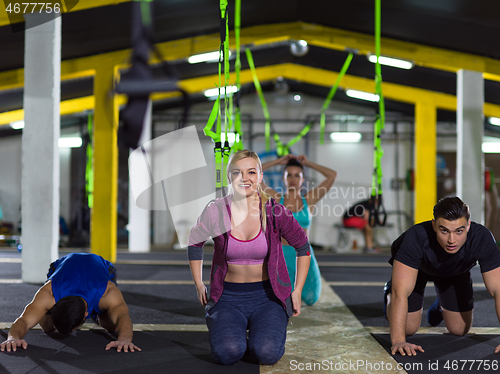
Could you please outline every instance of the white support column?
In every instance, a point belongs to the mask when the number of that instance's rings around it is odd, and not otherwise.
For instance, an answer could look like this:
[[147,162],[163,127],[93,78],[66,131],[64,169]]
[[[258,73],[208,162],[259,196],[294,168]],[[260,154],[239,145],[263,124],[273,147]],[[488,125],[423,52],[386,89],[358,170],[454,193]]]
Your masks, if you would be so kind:
[[[156,245],[168,246],[173,240],[176,234],[174,224],[170,214],[170,212],[167,208],[166,210],[153,210],[153,244]],[[155,196],[153,196],[153,204],[155,204]]]
[[484,131],[483,120],[484,92],[484,81],[481,73],[465,70],[459,70],[457,73],[457,184],[457,194],[470,208],[472,220],[478,223],[484,224],[484,155],[482,151],[482,144]]
[[34,14],[26,16],[24,76],[24,117],[25,125],[22,138],[22,181],[21,185],[22,207],[22,281],[29,283],[43,283],[46,279],[46,275],[49,264],[58,258],[59,224],[59,155],[58,142],[60,131],[60,107],[61,16],[40,24],[40,17],[50,17],[50,15]]
[[[129,187],[129,221],[127,227],[128,232],[129,250],[131,252],[150,252],[151,238],[150,234],[151,230],[151,209],[141,209],[136,204],[131,190]],[[151,140],[152,128],[152,104],[150,100],[148,106],[140,139],[139,142],[139,146],[144,145]],[[132,154],[129,159],[129,172],[132,176],[132,169],[138,167],[144,167],[144,159],[135,159]],[[147,206],[151,206],[151,194],[143,197],[148,200],[143,200]]]

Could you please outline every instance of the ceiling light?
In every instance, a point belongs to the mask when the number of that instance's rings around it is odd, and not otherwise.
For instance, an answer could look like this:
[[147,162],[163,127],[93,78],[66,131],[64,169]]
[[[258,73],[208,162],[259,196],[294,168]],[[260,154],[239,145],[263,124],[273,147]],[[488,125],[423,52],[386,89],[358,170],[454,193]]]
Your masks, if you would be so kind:
[[24,120],[20,120],[20,121],[11,122],[10,125],[11,128],[14,129],[20,129],[24,128],[25,122],[24,124]]
[[[215,62],[219,60],[219,51],[215,51],[213,52],[204,53],[200,54],[191,56],[188,58],[188,62],[192,64],[204,62]],[[231,55],[231,51],[229,51],[229,58]]]
[[331,140],[334,142],[355,143],[360,142],[362,136],[361,133],[357,132],[332,132],[330,135]]
[[[239,141],[239,134],[235,133],[228,133],[227,136],[228,141],[231,147],[235,142]],[[224,136],[226,135],[224,131],[222,134],[221,132],[221,142],[225,142],[226,137]]]
[[482,149],[483,153],[500,153],[500,142],[483,142],[482,145]]
[[[234,93],[238,91],[238,90],[237,86],[227,86],[225,91],[224,88],[222,88],[220,89],[221,97],[223,97],[226,92],[229,93]],[[207,97],[214,97],[218,96],[219,92],[219,88],[212,88],[214,89],[209,89],[204,92],[204,95]]]
[[350,90],[350,89],[346,91],[346,95],[350,97],[365,100],[374,102],[378,102],[379,100],[379,95],[374,94],[361,91],[353,90]]
[[[382,66],[383,65],[400,68],[403,69],[410,69],[413,67],[413,63],[409,61],[393,58],[384,56],[380,56],[379,58],[379,62]],[[373,63],[376,63],[377,59],[377,55],[369,54],[368,57],[369,61]]]
[[500,118],[494,117],[490,117],[489,120],[490,124],[497,126],[500,126]]
[[59,138],[58,140],[58,144],[59,148],[77,148],[82,146],[82,138],[80,137],[65,137],[63,138]]

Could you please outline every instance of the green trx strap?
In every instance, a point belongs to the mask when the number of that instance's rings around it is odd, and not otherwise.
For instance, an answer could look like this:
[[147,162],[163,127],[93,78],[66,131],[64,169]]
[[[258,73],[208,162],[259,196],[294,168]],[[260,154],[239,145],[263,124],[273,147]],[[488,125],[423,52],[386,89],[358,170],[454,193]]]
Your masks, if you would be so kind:
[[[229,53],[229,37],[228,14],[228,0],[220,0],[221,22],[221,43],[222,55],[224,66],[224,119],[225,139],[224,146],[222,150],[223,162],[221,166],[222,170],[222,183],[223,187],[228,187],[228,181],[226,175],[226,169],[224,166],[228,163],[231,150],[228,139],[228,124],[229,112],[228,108],[230,102],[227,87],[229,83],[230,76]],[[221,193],[225,195],[224,188]]]
[[[262,88],[259,81],[255,71],[255,67],[252,55],[250,49],[246,49],[245,51],[250,70],[253,78],[254,84],[258,94],[266,121],[265,125],[266,151],[270,152],[270,146],[271,124],[270,117],[266,102],[263,93]],[[283,146],[281,142],[277,133],[274,133],[274,139],[276,143],[277,151],[279,156],[283,155]]]
[[[252,75],[255,87],[256,87],[263,110],[264,116],[266,120],[265,134],[266,138],[266,151],[270,152],[270,147],[271,123],[269,113],[262,89],[256,73],[252,55],[250,49],[245,50],[248,62]],[[285,145],[281,142],[280,138],[277,132],[273,131],[273,138],[275,142],[277,156],[280,157],[288,154],[291,146],[300,140],[307,134],[314,124],[315,123],[309,123],[298,135]]]
[[210,115],[207,124],[204,128],[204,134],[207,136],[211,137],[214,142],[220,142],[220,130],[219,123],[217,124],[216,133],[211,130],[213,126],[216,121],[219,108],[220,97],[218,97],[215,101]]
[[[227,163],[230,151],[229,143],[227,139],[228,124],[227,123],[228,117],[227,84],[229,80],[229,53],[227,8],[228,0],[220,0],[220,10],[221,14],[220,27],[220,35],[219,62],[218,71],[219,75],[218,96],[215,102],[208,120],[207,124],[204,129],[205,135],[211,137],[215,144],[214,148],[215,160],[216,184],[216,196],[221,197],[225,195],[224,186],[227,186],[227,180],[225,173],[224,163]],[[223,147],[221,140],[221,122],[222,114],[220,100],[222,81],[222,62],[224,65],[224,99],[225,131],[226,139]],[[216,130],[214,133],[211,129],[216,122]]]
[[[342,79],[346,72],[351,62],[354,54],[350,52],[341,70],[335,83],[332,87],[328,95],[323,104],[321,112],[320,123],[320,144],[324,144],[324,136],[326,111],[328,108]],[[289,148],[296,143],[302,139],[302,137],[306,135],[314,125],[314,122],[309,122],[306,126],[298,135],[287,143],[284,147],[284,155],[289,154]]]
[[375,48],[377,60],[375,64],[375,83],[376,93],[379,97],[379,112],[374,125],[374,153],[373,164],[372,187],[371,195],[372,207],[370,211],[369,224],[372,226],[379,225],[384,226],[386,222],[387,216],[382,199],[382,173],[381,160],[383,156],[383,150],[381,144],[381,133],[385,126],[385,109],[382,88],[382,82],[381,67],[379,62],[380,54],[381,22],[381,0],[375,0]]
[[155,0],[133,0],[136,1],[140,1],[140,3],[142,23],[144,26],[150,26],[152,22],[151,12],[151,8],[150,7],[147,3],[151,3]]
[[[324,144],[324,137],[325,123],[326,111],[328,108],[342,79],[346,72],[351,62],[353,57],[353,53],[349,53],[348,57],[344,63],[335,83],[332,87],[323,104],[321,112],[320,123],[320,144]],[[315,122],[309,122],[306,126],[299,134],[285,145],[285,154],[288,154],[289,148],[297,142],[301,140],[303,136],[307,134],[313,126]]]
[[[215,144],[214,151],[215,156],[216,188],[216,193],[222,190],[223,167],[222,162],[222,152],[221,135],[220,120],[218,120],[218,113],[220,105],[220,95],[215,101],[215,102],[210,115],[207,124],[204,129],[204,135],[211,137]],[[211,130],[215,122],[217,122],[216,129],[216,133]]]
[[[237,152],[236,151],[244,149],[243,142],[243,133],[241,127],[241,115],[240,104],[241,90],[240,73],[241,69],[240,46],[241,13],[241,0],[235,0],[235,18],[234,27],[236,50],[235,70],[237,91],[235,97],[234,126],[237,137],[233,146],[233,151]],[[232,111],[229,113],[233,113]]]
[[315,122],[311,121],[300,131],[298,135],[287,143],[284,147],[284,155],[288,154],[289,152],[289,148],[296,143],[302,139],[310,130],[313,127],[314,123]]
[[86,160],[85,187],[86,195],[88,203],[89,208],[93,209],[93,199],[94,181],[93,158],[93,113],[89,111],[87,121],[87,129],[89,137],[89,143],[87,144],[86,155]]
[[320,144],[324,144],[325,117],[326,117],[325,113],[329,106],[343,77],[345,74],[351,62],[353,57],[353,53],[349,53],[349,54],[339,74],[335,83],[332,87],[328,95],[323,104],[321,112],[320,125]]

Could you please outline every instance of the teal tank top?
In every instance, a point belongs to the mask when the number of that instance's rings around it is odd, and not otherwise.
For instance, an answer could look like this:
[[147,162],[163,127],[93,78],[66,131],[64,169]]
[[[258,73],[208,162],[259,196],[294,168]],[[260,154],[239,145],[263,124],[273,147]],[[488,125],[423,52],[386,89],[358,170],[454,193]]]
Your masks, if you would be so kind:
[[49,272],[48,277],[51,281],[53,295],[56,302],[67,296],[80,296],[87,302],[88,308],[88,314],[86,318],[91,318],[92,314],[101,313],[99,306],[99,302],[105,292],[110,280],[115,283],[115,268],[110,262],[95,254],[81,253],[72,253],[59,259],[52,263]]
[[[300,211],[296,212],[292,212],[294,217],[298,222],[302,228],[307,229],[309,229],[311,225],[312,220],[312,216],[307,203],[306,199],[302,196],[303,207]],[[284,196],[282,196],[280,200],[280,204],[284,204]]]

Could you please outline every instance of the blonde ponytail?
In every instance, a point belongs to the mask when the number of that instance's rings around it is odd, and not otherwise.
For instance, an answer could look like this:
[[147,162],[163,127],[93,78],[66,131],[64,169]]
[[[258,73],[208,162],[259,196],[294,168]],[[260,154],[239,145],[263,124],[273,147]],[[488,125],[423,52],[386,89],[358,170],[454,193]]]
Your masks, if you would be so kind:
[[267,217],[266,208],[266,203],[270,200],[271,196],[265,192],[262,188],[260,184],[259,183],[258,190],[260,196],[261,202],[262,209],[261,207],[262,224],[262,228],[265,233],[266,230]]

